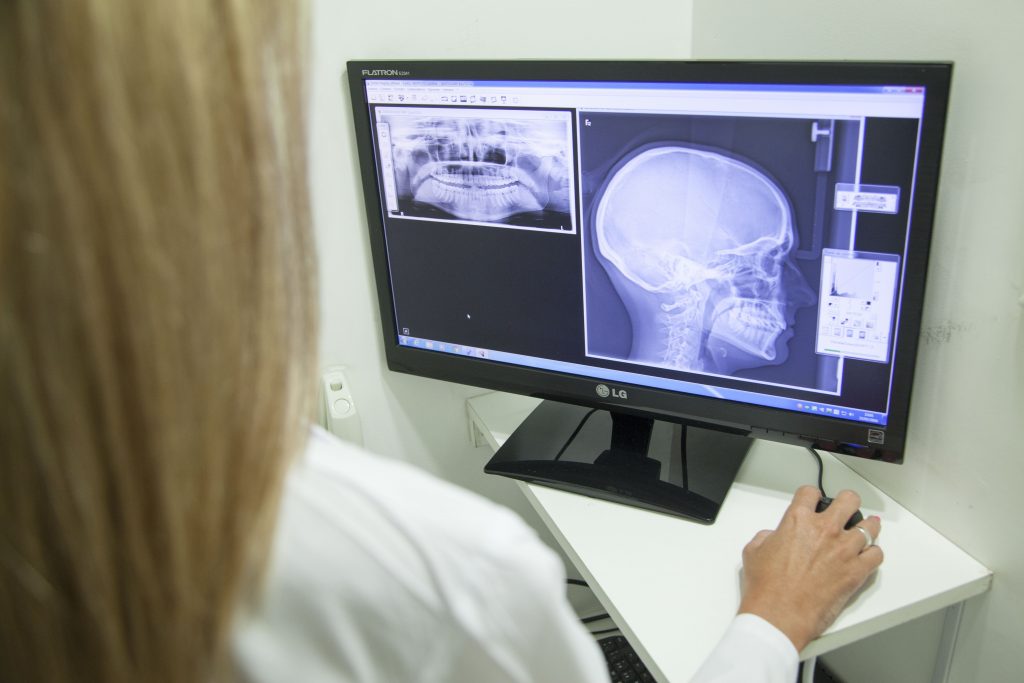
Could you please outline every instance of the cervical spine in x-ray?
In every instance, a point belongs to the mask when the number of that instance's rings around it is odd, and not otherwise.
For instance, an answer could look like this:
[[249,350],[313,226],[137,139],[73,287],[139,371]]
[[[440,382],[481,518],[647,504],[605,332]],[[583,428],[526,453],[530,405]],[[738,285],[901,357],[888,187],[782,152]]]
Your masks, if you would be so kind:
[[748,164],[721,154],[677,144],[645,148],[617,168],[606,183],[597,207],[595,226],[597,247],[605,269],[630,312],[634,342],[628,359],[681,370],[729,373],[739,369],[782,362],[786,353],[784,334],[794,308],[811,302],[813,295],[789,259],[795,238],[787,199],[771,179]]
[[[570,197],[568,170],[567,131],[568,120],[490,118],[419,116],[405,115],[390,119],[393,144],[393,156],[399,193],[418,203],[432,205],[462,220],[497,222],[517,214],[540,211],[568,212]],[[508,116],[502,112],[491,112],[499,116]]]

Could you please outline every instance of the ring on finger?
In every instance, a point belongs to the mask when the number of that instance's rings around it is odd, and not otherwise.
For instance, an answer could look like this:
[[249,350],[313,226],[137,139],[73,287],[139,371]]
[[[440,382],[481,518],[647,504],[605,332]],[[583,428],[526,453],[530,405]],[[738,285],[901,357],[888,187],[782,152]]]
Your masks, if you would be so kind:
[[861,551],[862,552],[875,545],[875,539],[872,535],[870,531],[861,526],[852,527],[862,533],[866,542],[865,545]]

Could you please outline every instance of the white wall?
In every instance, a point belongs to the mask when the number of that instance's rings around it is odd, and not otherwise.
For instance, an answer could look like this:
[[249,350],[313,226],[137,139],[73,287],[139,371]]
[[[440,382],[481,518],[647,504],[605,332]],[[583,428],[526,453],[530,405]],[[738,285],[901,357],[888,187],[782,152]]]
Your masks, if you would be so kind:
[[[956,62],[917,374],[914,389],[906,465],[849,462],[866,477],[995,572],[992,593],[968,604],[953,665],[953,682],[1024,681],[1024,547],[1019,504],[1024,488],[1024,449],[1018,432],[1024,425],[1024,177],[1024,4],[1018,0],[990,0],[972,3],[953,0],[866,0],[856,3],[821,0],[696,0],[694,4],[694,55],[699,58],[800,58],[952,60]],[[850,681],[930,681],[932,652],[923,633],[937,627],[927,619],[872,641],[852,646],[829,660]]]
[[317,0],[313,4],[313,66],[311,124],[313,210],[320,255],[322,312],[321,355],[322,365],[344,364],[361,416],[365,445],[372,450],[401,457],[512,506],[528,517],[528,506],[509,480],[481,474],[487,454],[469,447],[463,400],[483,391],[389,372],[384,362],[375,290],[372,281],[362,195],[359,188],[349,100],[343,78],[346,59],[515,58],[686,58],[690,52],[691,0],[637,0],[628,4],[628,13],[618,6],[602,7],[593,3],[520,0],[509,2],[393,0],[383,4]]

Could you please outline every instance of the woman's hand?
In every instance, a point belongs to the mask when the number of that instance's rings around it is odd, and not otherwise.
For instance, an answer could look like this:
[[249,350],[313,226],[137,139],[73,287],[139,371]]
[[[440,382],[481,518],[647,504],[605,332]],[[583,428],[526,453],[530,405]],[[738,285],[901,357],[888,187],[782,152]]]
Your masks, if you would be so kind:
[[[859,507],[860,497],[848,489],[839,493],[828,508],[819,514],[815,510],[821,494],[815,487],[805,486],[797,490],[776,531],[760,531],[743,550],[744,566],[740,612],[758,615],[779,628],[800,651],[832,623],[852,596],[883,561],[883,552],[875,545],[868,547],[866,535],[855,528],[844,530],[844,525]],[[857,524],[877,540],[880,531],[880,518],[872,516]]]

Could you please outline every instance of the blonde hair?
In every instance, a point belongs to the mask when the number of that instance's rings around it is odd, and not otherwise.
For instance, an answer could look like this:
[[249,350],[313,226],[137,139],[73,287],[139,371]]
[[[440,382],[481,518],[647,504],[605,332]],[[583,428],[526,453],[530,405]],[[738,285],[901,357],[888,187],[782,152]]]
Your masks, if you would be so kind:
[[135,0],[12,0],[0,6],[0,401],[0,681],[204,681],[221,676],[233,612],[265,558],[287,458],[303,446],[314,391],[315,297],[304,149],[304,18],[292,2],[223,0],[142,3]]

